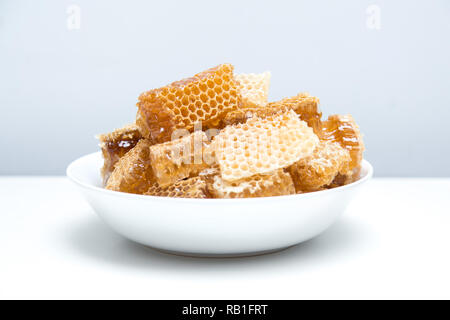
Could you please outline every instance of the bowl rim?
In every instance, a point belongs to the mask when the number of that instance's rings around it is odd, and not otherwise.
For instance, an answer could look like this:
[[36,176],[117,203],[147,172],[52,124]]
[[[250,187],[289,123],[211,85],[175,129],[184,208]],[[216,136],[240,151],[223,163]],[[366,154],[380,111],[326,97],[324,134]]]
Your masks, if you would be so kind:
[[367,173],[355,181],[346,185],[330,189],[306,193],[289,195],[251,198],[234,198],[230,199],[226,198],[214,199],[178,198],[153,196],[128,193],[117,191],[109,190],[102,187],[98,187],[89,183],[83,181],[74,174],[74,168],[80,165],[84,159],[100,155],[100,150],[80,157],[70,163],[66,170],[66,176],[73,182],[83,188],[93,191],[100,192],[106,195],[113,196],[124,197],[132,199],[147,201],[174,202],[183,203],[195,203],[199,204],[204,203],[221,203],[219,204],[231,203],[235,204],[242,203],[272,201],[291,200],[301,198],[314,197],[324,195],[333,192],[338,192],[364,183],[371,179],[373,175],[373,167],[367,160],[363,159],[361,163],[362,168],[366,169]]

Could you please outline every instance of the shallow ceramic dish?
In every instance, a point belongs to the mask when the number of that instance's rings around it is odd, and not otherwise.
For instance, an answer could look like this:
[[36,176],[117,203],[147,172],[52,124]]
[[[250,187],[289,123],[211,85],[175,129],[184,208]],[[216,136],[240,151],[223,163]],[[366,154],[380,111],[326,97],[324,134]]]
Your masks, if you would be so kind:
[[69,165],[67,175],[78,187],[88,202],[105,223],[121,235],[136,242],[158,249],[170,252],[189,255],[226,256],[252,255],[278,250],[301,243],[318,235],[328,228],[341,214],[365,182],[371,178],[373,171],[372,166],[364,159],[360,179],[353,183],[333,189],[311,193],[276,197],[241,199],[191,199],[156,197],[123,193],[102,189],[100,171],[103,162],[100,151],[80,158]]

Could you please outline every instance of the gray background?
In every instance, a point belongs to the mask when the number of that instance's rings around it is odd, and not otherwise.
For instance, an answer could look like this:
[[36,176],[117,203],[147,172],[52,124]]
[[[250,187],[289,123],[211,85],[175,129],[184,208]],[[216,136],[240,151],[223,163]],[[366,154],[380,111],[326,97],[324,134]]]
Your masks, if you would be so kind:
[[[136,110],[135,103],[138,95],[146,90],[192,74],[223,62],[232,62],[238,72],[258,72],[268,70],[272,71],[271,100],[278,99],[305,90],[319,97],[324,115],[335,113],[352,113],[364,132],[367,149],[366,156],[373,164],[378,176],[450,176],[449,158],[450,154],[450,97],[449,93],[450,67],[450,1],[279,1],[98,1],[0,1],[0,174],[63,174],[67,163],[81,155],[98,150],[94,135],[120,126],[133,120]],[[374,30],[366,27],[367,7],[375,3],[381,10],[381,30]],[[81,9],[81,29],[72,31],[67,28],[67,6],[77,4]]]

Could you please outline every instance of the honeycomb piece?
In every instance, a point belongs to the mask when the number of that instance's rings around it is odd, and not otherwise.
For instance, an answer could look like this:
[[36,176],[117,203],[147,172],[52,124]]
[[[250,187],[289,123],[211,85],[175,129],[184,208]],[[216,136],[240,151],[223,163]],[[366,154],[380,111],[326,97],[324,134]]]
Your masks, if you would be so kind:
[[347,173],[346,169],[351,160],[349,152],[337,143],[326,141],[320,141],[312,155],[302,159],[290,166],[287,170],[291,175],[297,191],[306,192],[319,190],[323,187],[332,183],[335,178],[339,173],[343,174]]
[[259,174],[236,181],[230,182],[223,180],[220,175],[215,175],[212,180],[212,183],[207,184],[209,193],[215,198],[247,198],[260,197],[277,196],[295,194],[295,188],[291,176],[283,171],[283,169],[279,169],[275,171],[267,174]]
[[203,159],[203,153],[207,146],[207,138],[204,132],[200,131],[195,132],[180,139],[154,145],[150,147],[150,156],[152,168],[157,181],[161,187],[165,187],[185,178],[196,176],[201,170],[205,169],[208,165]]
[[319,99],[306,93],[299,93],[297,96],[280,100],[280,101],[268,103],[265,107],[245,107],[228,113],[224,118],[222,127],[229,125],[240,123],[244,123],[249,119],[255,117],[265,117],[289,110],[293,110],[299,115],[301,120],[305,121],[309,126],[313,128],[315,134],[319,136],[322,131],[321,118],[322,114],[319,109]]
[[333,188],[345,185],[356,181],[360,178],[361,168],[362,167],[358,166],[353,169],[353,170],[343,174],[342,173],[338,173],[332,182],[332,183],[326,186],[328,188]]
[[107,183],[106,188],[110,190],[138,194],[142,194],[148,190],[150,186],[156,183],[151,166],[150,155],[150,150],[151,142],[147,139],[141,139],[134,148],[127,153],[117,162],[113,171]]
[[325,186],[326,188],[330,189],[338,187],[351,183],[351,175],[345,174],[340,174],[338,173],[331,183]]
[[248,108],[243,108],[231,112],[226,115],[223,121],[222,128],[234,124],[245,123],[248,119],[256,117],[263,118],[277,114],[281,113],[286,110],[282,108],[253,107]]
[[199,177],[196,177],[188,179],[179,181],[172,185],[165,187],[166,188],[156,185],[152,185],[145,193],[145,195],[158,196],[164,197],[187,198],[207,198],[206,184],[204,180]]
[[102,153],[104,160],[104,164],[101,171],[103,182],[105,186],[111,174],[114,169],[114,165],[118,162],[120,158],[124,156],[127,152],[133,148],[142,137],[136,125],[132,124],[119,129],[117,129],[110,133],[101,134],[96,137],[99,139]]
[[213,183],[213,180],[215,176],[220,175],[220,167],[216,164],[212,166],[207,168],[206,168],[200,172],[199,172],[198,176],[208,184],[206,185]]
[[146,92],[139,97],[137,118],[136,122],[144,136],[158,143],[165,142],[171,140],[172,133],[177,129],[185,129],[192,132],[195,124],[201,122],[204,129],[216,128],[227,113],[237,109],[241,103],[241,98],[237,83],[233,76],[233,66],[229,64],[222,64],[198,74],[193,77],[181,80],[164,87]]
[[252,107],[265,106],[267,103],[271,75],[270,72],[265,72],[260,74],[239,74],[235,75],[235,80],[239,81],[239,87],[242,97],[242,107]]
[[363,140],[358,127],[351,115],[330,115],[327,121],[323,121],[323,126],[322,139],[338,143],[350,152],[351,160],[346,171],[350,171],[360,166],[362,160],[364,148]]
[[277,169],[289,166],[300,159],[308,156],[313,152],[319,140],[312,130],[305,122],[300,120],[298,116],[294,111],[291,110],[283,113],[264,118],[251,118],[244,124],[238,124],[225,127],[215,138],[213,142],[215,146],[215,154],[220,167],[221,175],[224,180],[231,181],[239,180],[257,174],[267,173]]
[[305,121],[314,131],[316,135],[320,136],[322,128],[321,122],[321,118],[322,114],[319,108],[319,99],[306,93],[300,93],[295,96],[289,98],[285,98],[279,101],[268,103],[267,106],[268,108],[283,109],[290,109],[295,111],[299,115],[301,120]]

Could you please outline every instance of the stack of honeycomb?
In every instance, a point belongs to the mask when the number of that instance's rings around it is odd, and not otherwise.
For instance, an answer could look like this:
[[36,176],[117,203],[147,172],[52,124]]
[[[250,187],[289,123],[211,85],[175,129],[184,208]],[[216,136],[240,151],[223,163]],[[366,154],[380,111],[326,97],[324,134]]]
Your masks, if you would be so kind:
[[305,93],[273,102],[268,102],[270,73],[235,75],[231,64],[222,64],[196,75],[144,93],[139,97],[136,123],[98,137],[104,159],[102,175],[106,188],[110,190],[151,196],[193,198],[245,198],[277,196],[316,191],[340,186],[351,182],[358,177],[364,147],[359,129],[351,116],[334,115],[322,122],[318,98]]

